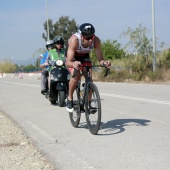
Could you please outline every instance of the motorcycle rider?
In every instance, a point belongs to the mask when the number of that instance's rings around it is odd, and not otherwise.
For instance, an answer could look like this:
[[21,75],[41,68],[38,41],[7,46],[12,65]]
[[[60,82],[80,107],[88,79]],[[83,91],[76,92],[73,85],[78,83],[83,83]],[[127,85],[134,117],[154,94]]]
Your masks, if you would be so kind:
[[[54,48],[49,50],[49,54],[46,61],[48,63],[51,61],[55,60],[59,60],[59,59],[63,61],[65,64],[65,59],[66,61],[65,56],[64,41],[63,37],[61,36],[56,36],[53,41],[54,41]],[[49,71],[53,68],[51,67],[52,66],[48,67],[48,71]],[[50,83],[49,86],[50,88]]]
[[54,48],[54,41],[52,40],[50,40],[46,42],[46,46],[47,50],[43,55],[40,61],[40,68],[44,68],[44,69],[41,74],[41,93],[43,94],[47,93],[48,89],[48,75],[49,77],[48,68],[48,62],[46,62],[49,55],[49,50],[50,50]]
[[59,59],[64,61],[65,63],[65,53],[64,44],[64,40],[62,36],[56,36],[53,41],[54,41],[54,49],[52,49],[49,51],[49,55],[47,60],[57,60]]

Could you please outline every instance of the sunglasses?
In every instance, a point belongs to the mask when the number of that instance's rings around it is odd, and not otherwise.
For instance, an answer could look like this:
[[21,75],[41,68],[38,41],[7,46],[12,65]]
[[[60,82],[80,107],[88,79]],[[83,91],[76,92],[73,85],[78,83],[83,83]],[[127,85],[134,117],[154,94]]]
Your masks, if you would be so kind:
[[93,36],[85,37],[84,35],[84,39],[90,41],[88,40],[93,40],[95,36],[96,35],[91,35]]
[[62,45],[62,42],[59,41],[54,43],[55,44],[60,45],[58,44]]
[[52,48],[54,46],[52,45],[48,45],[47,48]]

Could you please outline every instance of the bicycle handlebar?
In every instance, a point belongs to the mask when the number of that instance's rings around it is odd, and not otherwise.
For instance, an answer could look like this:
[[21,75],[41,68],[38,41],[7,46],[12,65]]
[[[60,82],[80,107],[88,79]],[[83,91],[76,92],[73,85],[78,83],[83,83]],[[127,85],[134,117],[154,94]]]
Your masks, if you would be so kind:
[[[110,69],[106,67],[103,65],[104,66],[99,65],[95,65],[93,66],[79,66],[82,67],[86,67],[90,68],[95,67],[103,67],[107,70],[106,71],[104,75],[105,78],[108,74],[110,70]],[[72,78],[74,78],[77,74],[77,72],[78,70],[74,68],[74,70]]]
[[104,76],[105,78],[108,74],[110,70],[109,68],[106,68],[106,72],[105,72]]

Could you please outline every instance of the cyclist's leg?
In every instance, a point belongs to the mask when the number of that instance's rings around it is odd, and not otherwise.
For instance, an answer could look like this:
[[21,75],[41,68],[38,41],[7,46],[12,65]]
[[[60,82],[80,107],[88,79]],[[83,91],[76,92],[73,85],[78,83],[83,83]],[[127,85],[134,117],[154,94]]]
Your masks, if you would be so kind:
[[[74,72],[74,68],[68,68],[69,72],[70,72],[70,76],[69,89],[68,97],[67,101],[66,108],[69,112],[73,112],[73,93],[81,77],[81,76],[80,72],[81,68],[78,70],[75,76],[76,77],[72,77]],[[84,61],[85,63],[87,58],[89,61],[89,54],[88,54],[84,56],[79,57],[81,56],[75,56],[75,61],[79,61],[83,64]]]
[[[92,66],[92,63],[90,59],[89,53],[87,54],[86,55],[81,61],[82,65],[83,66],[87,66],[85,65]],[[90,67],[89,72],[90,70],[90,77],[92,81],[92,70]],[[83,72],[84,72],[86,68],[84,67],[82,68]],[[87,75],[85,73],[84,75],[85,79]],[[91,95],[92,94],[89,94],[89,98]]]
[[[91,103],[92,94],[92,90],[89,90],[88,94],[89,92],[89,98],[88,99]],[[90,69],[90,77],[92,82],[93,82],[92,79],[92,69]],[[83,76],[86,78],[86,75]]]
[[74,68],[69,68],[70,76],[69,86],[68,99],[71,100],[72,100],[73,96],[73,93],[80,79],[80,71],[78,71],[76,76],[73,78],[72,77],[74,70]]
[[[71,100],[72,100],[73,97],[73,93],[81,77],[80,73],[81,67],[80,70],[78,70],[76,75],[73,79],[72,77],[74,72],[74,68],[68,68],[68,70],[70,73],[70,77],[69,88],[68,99]],[[80,61],[82,64],[83,62],[86,57],[87,56],[80,56],[82,57],[78,56],[75,56],[75,61]]]
[[74,68],[70,68],[68,69],[70,73],[70,74],[69,89],[67,101],[66,108],[69,112],[73,112],[73,94],[76,87],[79,81],[81,76],[80,77],[80,72],[79,70],[74,78],[72,76],[74,72]]

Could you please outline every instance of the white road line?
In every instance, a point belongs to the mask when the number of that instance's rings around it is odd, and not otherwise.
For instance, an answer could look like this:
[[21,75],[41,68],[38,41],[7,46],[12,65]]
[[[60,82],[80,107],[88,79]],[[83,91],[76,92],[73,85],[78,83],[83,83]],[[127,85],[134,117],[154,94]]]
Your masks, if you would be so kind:
[[121,98],[130,100],[141,101],[153,103],[160,104],[170,105],[170,102],[168,101],[155,100],[153,99],[142,98],[127,96],[113,94],[101,93],[99,94],[101,95],[111,97],[117,98]]
[[54,143],[55,141],[55,139],[53,138],[44,131],[39,128],[38,126],[33,123],[29,121],[24,121],[29,125],[35,130],[37,131],[35,132],[37,132],[44,137],[50,141]]
[[[100,93],[100,95],[111,97],[118,98],[126,99],[131,100],[140,101],[154,103],[159,104],[170,105],[170,102],[168,101],[164,101],[151,99],[143,98],[134,97],[121,95],[112,94],[104,93]],[[3,82],[11,84],[21,85],[28,86],[36,87],[41,88],[39,87],[41,86],[28,84],[16,83],[5,81],[3,81]]]
[[25,84],[21,83],[17,83],[5,81],[2,81],[9,84],[21,85],[26,86],[36,87],[40,88],[40,84],[39,86],[37,85]]

